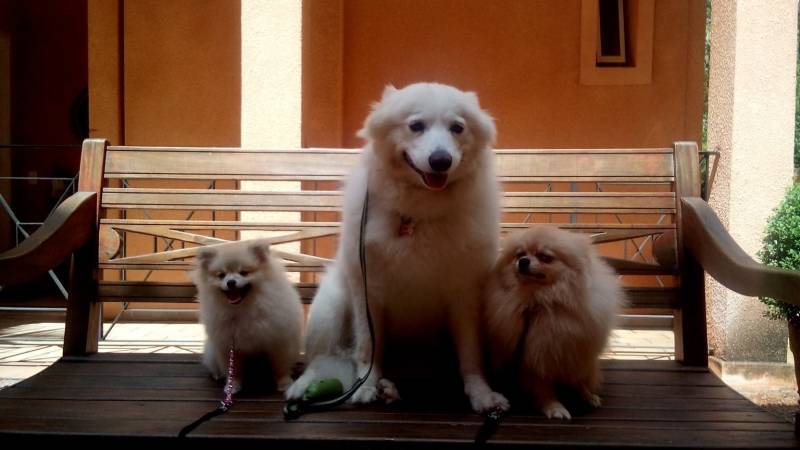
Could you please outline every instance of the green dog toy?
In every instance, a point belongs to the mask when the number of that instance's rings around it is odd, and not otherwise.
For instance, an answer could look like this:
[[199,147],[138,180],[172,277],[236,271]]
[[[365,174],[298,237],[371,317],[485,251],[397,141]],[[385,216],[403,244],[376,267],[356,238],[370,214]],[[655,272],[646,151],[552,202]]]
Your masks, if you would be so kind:
[[344,390],[343,386],[340,380],[333,378],[328,379],[323,379],[312,382],[305,391],[302,400],[309,403],[327,400],[340,396]]

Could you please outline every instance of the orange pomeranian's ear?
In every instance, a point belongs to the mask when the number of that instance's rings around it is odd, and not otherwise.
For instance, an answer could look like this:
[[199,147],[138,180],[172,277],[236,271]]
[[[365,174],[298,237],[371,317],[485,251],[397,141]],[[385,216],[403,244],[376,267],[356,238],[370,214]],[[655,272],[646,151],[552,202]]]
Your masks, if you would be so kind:
[[216,250],[213,248],[207,247],[203,247],[198,250],[197,259],[198,264],[199,263],[200,267],[204,269],[208,269],[210,263],[216,255]]
[[260,240],[255,240],[250,244],[249,249],[258,259],[262,263],[266,261],[268,257],[270,252],[269,248],[270,244],[269,240],[263,239],[258,239]]

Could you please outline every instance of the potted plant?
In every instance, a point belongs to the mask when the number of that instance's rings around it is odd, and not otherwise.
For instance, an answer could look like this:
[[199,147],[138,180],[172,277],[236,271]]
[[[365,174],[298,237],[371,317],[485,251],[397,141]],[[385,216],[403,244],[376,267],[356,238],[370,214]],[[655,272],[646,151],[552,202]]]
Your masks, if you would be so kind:
[[[800,185],[795,185],[788,193],[786,197],[774,212],[768,221],[762,248],[758,254],[764,264],[785,269],[800,270]],[[766,317],[787,321],[789,332],[789,345],[795,360],[795,372],[798,391],[800,395],[800,306],[794,305],[770,298],[760,298],[767,307]]]

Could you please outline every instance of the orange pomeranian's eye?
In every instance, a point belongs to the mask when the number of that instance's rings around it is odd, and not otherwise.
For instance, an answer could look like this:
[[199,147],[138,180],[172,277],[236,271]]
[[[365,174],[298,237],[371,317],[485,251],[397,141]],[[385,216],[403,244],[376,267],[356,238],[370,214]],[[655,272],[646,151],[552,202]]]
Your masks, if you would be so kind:
[[250,271],[246,270],[243,270],[239,272],[240,275],[244,277],[245,276],[249,275]]
[[538,253],[534,256],[541,262],[545,264],[549,264],[550,263],[554,260],[553,256],[543,253]]
[[218,278],[221,279],[223,279],[225,277],[225,273],[223,272],[219,272],[214,275]]

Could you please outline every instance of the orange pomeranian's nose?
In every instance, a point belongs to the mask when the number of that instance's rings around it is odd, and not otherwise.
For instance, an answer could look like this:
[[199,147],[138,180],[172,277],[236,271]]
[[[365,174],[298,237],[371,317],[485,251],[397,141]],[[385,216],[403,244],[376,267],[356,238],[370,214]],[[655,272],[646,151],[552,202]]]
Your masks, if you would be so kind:
[[529,257],[522,257],[518,259],[517,263],[517,267],[519,272],[524,274],[529,272],[531,261]]

